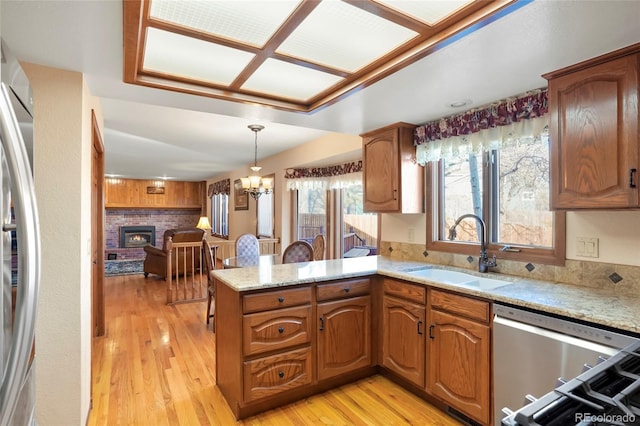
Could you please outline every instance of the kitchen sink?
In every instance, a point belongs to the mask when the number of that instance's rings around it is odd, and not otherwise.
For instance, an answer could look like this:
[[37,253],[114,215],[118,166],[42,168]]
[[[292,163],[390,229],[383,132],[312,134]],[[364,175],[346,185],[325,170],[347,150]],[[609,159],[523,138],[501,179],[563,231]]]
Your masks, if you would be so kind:
[[434,268],[427,268],[429,269],[424,269],[407,272],[410,275],[428,280],[434,282],[484,290],[490,290],[511,284],[510,281],[488,278],[461,272]]

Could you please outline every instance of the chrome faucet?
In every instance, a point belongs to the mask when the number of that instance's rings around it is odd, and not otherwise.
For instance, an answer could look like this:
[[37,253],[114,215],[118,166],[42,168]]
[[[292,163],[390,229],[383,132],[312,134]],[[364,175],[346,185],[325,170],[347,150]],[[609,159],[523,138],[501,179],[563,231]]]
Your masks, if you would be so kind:
[[480,228],[479,236],[480,244],[480,254],[478,266],[479,272],[483,273],[488,272],[489,267],[496,267],[497,265],[495,254],[490,260],[488,257],[486,247],[486,225],[482,218],[474,214],[465,214],[460,216],[449,230],[449,239],[453,240],[457,237],[456,228],[463,219],[470,218],[474,218],[477,222]]

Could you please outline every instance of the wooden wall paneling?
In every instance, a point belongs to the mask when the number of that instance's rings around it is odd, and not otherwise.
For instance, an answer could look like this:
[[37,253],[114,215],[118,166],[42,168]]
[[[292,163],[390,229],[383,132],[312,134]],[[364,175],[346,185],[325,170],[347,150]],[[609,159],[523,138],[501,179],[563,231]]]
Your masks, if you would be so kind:
[[[105,203],[107,208],[185,208],[198,209],[206,211],[206,205],[205,182],[140,180],[132,179],[105,178]],[[153,193],[153,189],[148,192],[148,188],[165,188],[162,193]]]

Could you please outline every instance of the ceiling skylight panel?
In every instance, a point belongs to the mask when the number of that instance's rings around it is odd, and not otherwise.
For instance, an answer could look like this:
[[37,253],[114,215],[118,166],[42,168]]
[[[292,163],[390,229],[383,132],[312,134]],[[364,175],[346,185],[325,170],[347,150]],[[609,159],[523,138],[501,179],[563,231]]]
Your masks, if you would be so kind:
[[151,0],[150,13],[151,17],[194,29],[203,32],[246,43],[256,46],[263,46],[300,3],[300,0],[284,0],[272,1],[266,0],[238,1],[156,0]]
[[310,14],[277,49],[278,53],[289,55],[350,72],[356,71],[416,36],[415,32],[343,2],[331,1],[322,1]]
[[241,89],[261,92],[298,100],[305,101],[322,91],[344,79],[340,77],[289,63],[273,59],[268,59],[246,82]]
[[467,5],[473,3],[473,0],[435,0],[427,1],[405,0],[377,0],[378,3],[384,4],[399,11],[404,14],[420,20],[426,24],[433,25]]
[[176,76],[200,80],[211,83],[229,85],[253,58],[253,54],[164,31],[149,27],[147,31],[143,64],[143,70],[170,74]]

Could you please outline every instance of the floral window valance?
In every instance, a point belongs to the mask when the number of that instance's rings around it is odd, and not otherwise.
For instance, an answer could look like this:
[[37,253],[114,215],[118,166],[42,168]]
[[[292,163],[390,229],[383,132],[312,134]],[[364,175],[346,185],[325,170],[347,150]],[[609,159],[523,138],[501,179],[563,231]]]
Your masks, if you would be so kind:
[[218,181],[213,183],[208,186],[208,197],[212,197],[218,194],[223,194],[230,195],[230,179],[223,179],[225,180]]
[[417,147],[416,156],[418,163],[425,164],[430,161],[436,161],[443,158],[449,158],[464,153],[478,153],[499,148],[505,143],[510,143],[515,140],[539,138],[543,134],[548,131],[547,122],[547,117],[542,118],[548,111],[548,89],[537,90],[457,115],[445,118],[419,126],[414,130],[414,143]]
[[297,168],[287,169],[284,176],[287,181],[287,190],[310,189],[326,189],[324,190],[344,188],[362,183],[362,161],[360,161],[326,167],[310,168]]

